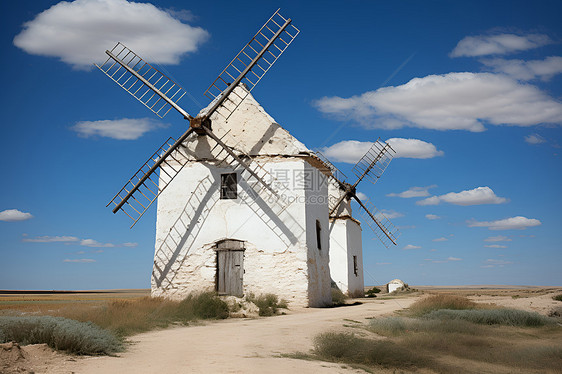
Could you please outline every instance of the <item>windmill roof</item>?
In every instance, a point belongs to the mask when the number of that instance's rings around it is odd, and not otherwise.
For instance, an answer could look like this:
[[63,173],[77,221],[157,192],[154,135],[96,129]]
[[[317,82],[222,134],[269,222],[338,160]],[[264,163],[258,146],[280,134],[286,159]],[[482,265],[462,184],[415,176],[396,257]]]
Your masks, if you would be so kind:
[[[224,108],[220,109],[211,116],[211,125],[212,131],[236,152],[252,156],[307,156],[313,154],[310,150],[273,119],[248,91],[243,86],[239,86],[232,92],[241,96],[248,94],[245,99],[226,121],[223,115],[228,113]],[[205,145],[209,141],[207,137],[199,137],[193,133],[185,143],[189,153],[199,158],[204,157],[207,149]],[[213,103],[199,113],[200,115],[208,111]]]

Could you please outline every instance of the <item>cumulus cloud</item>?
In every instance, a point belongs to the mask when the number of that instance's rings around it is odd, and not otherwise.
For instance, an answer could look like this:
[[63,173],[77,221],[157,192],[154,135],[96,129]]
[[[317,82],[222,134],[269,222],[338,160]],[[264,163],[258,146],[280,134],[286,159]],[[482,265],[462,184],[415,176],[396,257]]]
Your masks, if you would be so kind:
[[417,139],[393,138],[386,140],[390,145],[396,152],[393,158],[410,158],[425,159],[432,158],[437,156],[441,156],[445,153],[437,149],[434,144]]
[[405,126],[439,130],[466,130],[476,132],[485,130],[484,124],[522,126],[529,126],[545,123],[562,124],[562,103],[553,99],[534,86],[521,83],[505,75],[489,73],[474,73],[464,72],[415,78],[403,85],[394,87],[390,86],[348,98],[336,97],[325,97],[314,102],[315,107],[325,114],[332,115],[337,119],[354,120],[366,128],[400,129]]
[[492,259],[488,259],[485,261],[485,265],[481,267],[495,267],[497,266],[502,267],[505,265],[511,264],[514,262],[504,260]]
[[495,244],[491,244],[493,245],[485,245],[485,247],[490,248],[494,248],[503,249],[508,247],[504,245]]
[[457,45],[450,54],[451,57],[462,57],[460,56],[472,57],[488,55],[500,55],[537,48],[548,44],[552,42],[548,36],[543,34],[533,34],[523,35],[507,34],[503,34],[470,36],[466,37],[459,41]]
[[33,20],[24,23],[23,29],[14,39],[14,45],[31,54],[58,58],[78,69],[89,69],[94,61],[101,62],[105,61],[104,51],[113,47],[119,40],[148,61],[163,64],[178,64],[182,55],[196,51],[201,43],[208,39],[209,33],[199,27],[193,27],[173,17],[179,13],[184,20],[188,13],[184,12],[162,10],[149,3],[139,3],[122,0],[77,0],[73,2],[62,1],[37,15]]
[[72,263],[92,263],[97,261],[93,259],[89,259],[85,258],[83,259],[64,259],[63,262]]
[[492,189],[488,187],[479,187],[474,189],[462,191],[458,193],[451,192],[443,195],[430,197],[426,199],[416,202],[417,205],[437,205],[441,202],[444,202],[452,204],[465,206],[487,204],[501,204],[509,201],[505,198],[496,196]]
[[547,142],[546,141],[543,137],[537,134],[532,134],[530,135],[524,137],[524,138],[527,143],[535,145],[535,144],[539,144]]
[[33,218],[31,214],[26,212],[22,212],[16,209],[9,209],[0,212],[0,221],[10,222],[27,220]]
[[111,247],[115,247],[115,245],[111,243],[101,243],[95,240],[91,239],[84,239],[80,241],[80,245],[83,246],[98,248]]
[[511,241],[513,240],[507,237],[508,236],[499,235],[498,236],[494,236],[484,239],[484,241],[489,242],[496,242],[507,241]]
[[434,188],[438,186],[436,185],[430,185],[432,186],[420,187],[411,187],[407,190],[399,193],[390,193],[385,196],[392,197],[410,198],[417,197],[425,197],[430,195],[428,191],[428,189]]
[[405,215],[401,213],[393,210],[382,209],[381,211],[384,217],[391,219],[402,217]]
[[420,249],[421,247],[422,246],[418,246],[409,244],[403,247],[404,251],[405,250]]
[[106,137],[119,140],[136,140],[148,132],[169,126],[149,118],[132,119],[126,118],[115,120],[83,121],[77,123],[71,127],[72,130],[77,132],[80,137],[87,138],[97,136],[102,137]]
[[39,237],[31,238],[25,238],[21,240],[24,242],[34,242],[40,243],[61,242],[75,242],[79,241],[79,238],[71,236],[37,236]]
[[[436,149],[434,144],[415,139],[393,138],[386,140],[395,151],[394,158],[410,158],[425,159],[443,155],[443,152]],[[354,164],[358,162],[361,158],[372,146],[374,142],[365,142],[353,140],[342,141],[331,146],[323,148],[321,151],[325,156],[334,161]]]
[[555,75],[562,73],[562,57],[558,56],[551,56],[541,60],[533,60],[503,59],[499,58],[493,59],[482,59],[481,62],[496,72],[506,74],[518,80],[525,81],[536,79],[540,79],[544,81],[548,81]]
[[440,238],[433,239],[432,241],[437,242],[441,242],[448,241],[448,239],[444,237],[440,237]]
[[475,220],[467,221],[469,227],[487,227],[491,230],[521,230],[525,229],[529,227],[533,227],[538,226],[542,224],[540,220],[536,219],[531,219],[521,216],[517,216],[504,219],[492,221],[477,221]]
[[433,214],[426,214],[425,217],[430,220],[436,220],[441,218],[440,216]]
[[[438,151],[434,145],[418,139],[391,138],[387,140],[390,145],[396,152],[393,158],[430,158],[443,155],[443,151]],[[372,146],[374,142],[363,142],[356,140],[345,140],[330,146],[322,149],[322,153],[331,160],[341,162],[345,162],[349,164],[355,164]]]

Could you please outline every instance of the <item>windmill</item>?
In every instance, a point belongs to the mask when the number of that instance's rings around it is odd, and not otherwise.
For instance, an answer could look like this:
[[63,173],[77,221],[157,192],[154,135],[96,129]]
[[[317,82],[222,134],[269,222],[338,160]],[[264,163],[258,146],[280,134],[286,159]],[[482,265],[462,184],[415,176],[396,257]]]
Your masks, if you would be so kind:
[[[184,89],[121,43],[106,52],[108,59],[96,67],[162,119],[172,108],[189,121],[189,128],[177,139],[170,138],[151,156],[110,201],[114,213],[122,211],[133,220],[133,227],[153,203],[158,199],[158,206],[155,259],[152,275],[152,294],[158,296],[185,297],[186,293],[214,287],[219,294],[241,295],[245,292],[263,291],[266,283],[269,291],[296,303],[309,306],[323,306],[331,304],[329,255],[321,243],[332,240],[329,231],[321,228],[329,225],[329,216],[337,215],[337,208],[353,197],[357,199],[369,218],[384,236],[395,242],[395,231],[356,197],[355,188],[363,178],[379,178],[375,172],[389,156],[390,145],[374,156],[366,156],[356,167],[365,169],[355,184],[351,185],[336,176],[338,170],[328,162],[317,162],[320,158],[284,130],[260,107],[250,93],[299,33],[297,28],[277,10],[233,59],[204,93],[212,102],[194,118],[177,103],[187,93]],[[342,195],[332,204],[316,204],[299,201],[294,197],[303,197],[306,192],[290,190],[266,170],[266,166],[274,168],[283,163],[290,163],[293,171],[308,169],[321,179],[328,177]],[[276,160],[269,164],[257,161],[262,155],[239,145],[248,135],[237,120],[249,108],[254,108],[252,122],[256,127],[260,117],[285,135],[278,139],[289,142],[294,151],[278,155],[283,161]],[[249,199],[229,200],[229,188],[223,189],[223,182],[229,185],[228,174],[241,175],[239,186],[251,195]],[[205,145],[210,156],[191,158],[189,145]],[[245,234],[230,228],[225,212],[238,209],[232,220],[247,230]],[[245,225],[239,214],[242,210],[254,220],[253,224]],[[316,193],[326,198],[329,187],[325,185]],[[190,172],[203,169],[204,173],[193,179]],[[184,183],[174,183],[163,196],[164,191],[176,177]],[[354,238],[362,238],[353,231]],[[307,234],[316,229],[316,235]]]
[[331,196],[329,202],[330,218],[334,219],[341,215],[345,209],[342,204],[353,199],[358,203],[361,210],[360,212],[365,221],[384,246],[388,248],[391,244],[395,246],[400,231],[369,200],[362,202],[358,196],[356,191],[357,187],[362,180],[368,178],[374,185],[382,175],[390,163],[395,153],[395,152],[389,144],[378,139],[352,168],[352,172],[356,175],[357,179],[353,184],[346,182],[347,177],[336,167],[320,152],[316,152],[329,169],[331,178],[330,179],[337,189],[339,197]]
[[[106,51],[108,58],[102,65],[95,64],[99,69],[158,116],[162,118],[173,108],[189,122],[189,128],[177,140],[170,138],[148,159],[106,206],[113,205],[113,214],[121,210],[134,221],[132,227],[140,218],[177,175],[185,164],[179,156],[183,142],[194,132],[213,139],[220,151],[225,153],[248,173],[257,182],[252,186],[258,186],[256,193],[263,191],[274,196],[276,201],[282,202],[285,196],[275,184],[267,181],[271,179],[265,170],[260,169],[258,165],[250,165],[249,158],[237,154],[212,131],[211,116],[216,113],[227,120],[296,37],[300,31],[291,24],[291,19],[282,17],[278,9],[224,69],[206,91],[205,95],[212,100],[210,107],[206,112],[194,117],[178,105],[178,101],[186,94],[185,90],[120,42],[112,49]],[[236,90],[241,85],[245,90]]]

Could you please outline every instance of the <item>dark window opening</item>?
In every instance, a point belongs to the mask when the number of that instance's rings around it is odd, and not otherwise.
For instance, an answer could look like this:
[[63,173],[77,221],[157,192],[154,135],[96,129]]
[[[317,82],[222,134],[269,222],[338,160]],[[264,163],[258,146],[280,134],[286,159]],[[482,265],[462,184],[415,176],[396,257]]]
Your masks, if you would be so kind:
[[237,199],[237,173],[228,173],[226,174],[221,174],[221,180],[220,199]]
[[357,276],[358,276],[358,271],[357,256],[353,256],[353,261],[354,275]]
[[321,226],[319,220],[316,220],[316,234],[317,246],[318,250],[320,250],[322,249],[321,240]]

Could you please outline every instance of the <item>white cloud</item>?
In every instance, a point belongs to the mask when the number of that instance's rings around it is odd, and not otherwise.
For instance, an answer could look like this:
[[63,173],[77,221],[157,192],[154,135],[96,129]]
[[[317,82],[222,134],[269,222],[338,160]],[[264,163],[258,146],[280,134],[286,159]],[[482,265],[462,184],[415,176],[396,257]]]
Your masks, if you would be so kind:
[[356,194],[358,198],[362,201],[368,200],[368,196],[365,194],[361,192],[357,192]]
[[493,259],[487,259],[485,262],[485,267],[491,267],[498,266],[502,267],[505,265],[511,264],[514,262],[509,261]]
[[496,196],[492,189],[488,187],[479,187],[474,189],[462,191],[458,193],[453,192],[438,196],[435,196],[416,202],[417,205],[436,205],[442,202],[446,202],[452,204],[465,206],[487,204],[499,204],[506,203],[508,199]]
[[492,221],[483,221],[481,222],[473,220],[471,221],[467,221],[469,227],[487,227],[491,230],[520,230],[525,229],[528,227],[532,227],[541,225],[541,221],[537,219],[531,219],[521,216],[517,216],[500,220]]
[[440,237],[440,238],[433,239],[432,241],[437,242],[441,242],[448,241],[448,239],[444,237]]
[[444,152],[436,149],[435,145],[418,139],[391,138],[387,140],[390,145],[396,152],[393,158],[409,158],[426,159],[444,155]]
[[450,261],[462,261],[462,258],[450,257],[448,257],[447,260]]
[[325,97],[314,102],[318,110],[326,114],[334,115],[337,119],[354,120],[366,128],[398,129],[406,126],[440,130],[466,130],[476,132],[485,130],[484,123],[496,125],[530,126],[545,123],[562,123],[562,103],[553,99],[534,86],[521,83],[505,75],[486,73],[475,73],[463,72],[414,78],[404,85],[394,87],[390,86],[349,98],[333,97]]
[[493,245],[485,245],[485,247],[490,248],[507,248],[507,246],[503,245],[495,244],[491,244]]
[[450,54],[451,57],[457,57],[466,56],[471,57],[489,55],[498,55],[527,50],[543,46],[552,42],[547,35],[539,34],[518,35],[512,34],[498,34],[494,35],[483,35],[466,37],[461,40]]
[[389,210],[383,209],[381,211],[385,218],[392,219],[402,217],[405,215],[401,213],[393,210]]
[[[38,14],[33,20],[25,23],[22,31],[14,39],[14,45],[31,54],[54,57],[79,69],[89,69],[94,61],[103,62],[106,58],[104,51],[112,48],[119,40],[148,61],[163,64],[178,64],[183,54],[196,51],[199,45],[209,38],[208,32],[199,27],[193,27],[181,22],[169,13],[148,3],[139,3],[122,0],[77,0],[73,2],[63,1]],[[185,18],[185,11],[181,16]]]
[[425,197],[430,195],[428,191],[428,189],[434,188],[438,186],[436,185],[430,185],[432,186],[420,187],[412,187],[405,191],[398,193],[390,193],[385,196],[392,197],[410,198],[417,197]]
[[498,236],[494,236],[484,239],[484,241],[489,242],[496,242],[507,241],[511,241],[513,240],[507,237],[508,236],[499,235]]
[[138,245],[138,243],[134,242],[128,242],[121,244],[125,247],[137,247]]
[[72,263],[92,263],[97,261],[93,259],[89,259],[85,258],[83,259],[64,259],[63,262]]
[[98,248],[111,247],[115,247],[115,245],[111,243],[101,243],[95,240],[91,239],[84,239],[80,241],[80,245],[83,246]]
[[524,137],[525,141],[530,144],[540,144],[546,142],[546,140],[541,136],[537,134],[532,134]]
[[441,218],[440,216],[433,214],[426,214],[425,217],[430,220],[436,220]]
[[169,126],[149,118],[134,119],[124,118],[117,120],[81,121],[70,128],[77,132],[79,136],[87,138],[94,136],[106,137],[121,140],[136,140],[148,132],[160,128],[164,128]]
[[532,60],[528,61],[515,59],[510,59],[510,60],[498,58],[494,59],[486,59],[480,60],[483,64],[491,68],[493,71],[506,74],[516,79],[524,81],[532,80],[538,78],[544,81],[550,80],[555,75],[562,73],[562,57],[558,56],[551,56],[541,60]]
[[409,244],[405,246],[402,248],[405,250],[417,249],[419,249],[422,247],[418,246]]
[[9,209],[0,212],[0,221],[10,222],[27,220],[33,218],[31,214],[26,212],[22,212],[16,209]]
[[[393,158],[412,158],[425,159],[443,155],[443,151],[438,151],[434,145],[417,139],[393,138],[386,140],[396,152]],[[371,148],[373,142],[365,142],[353,140],[342,141],[331,146],[323,148],[321,151],[325,156],[334,161],[354,164],[358,162],[363,155]]]
[[21,240],[24,242],[36,242],[40,243],[55,242],[74,242],[79,241],[79,238],[71,236],[37,236],[39,237],[31,238],[25,238]]

